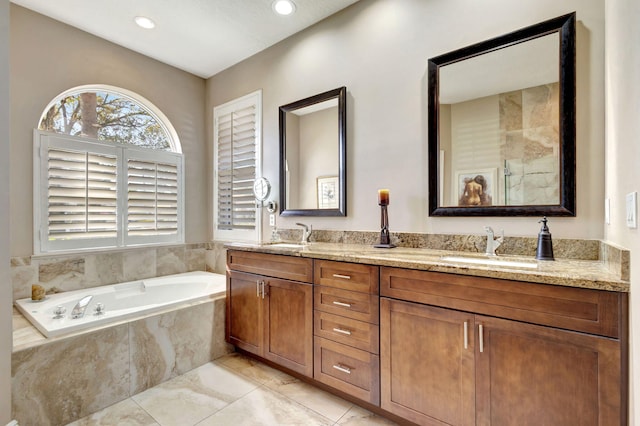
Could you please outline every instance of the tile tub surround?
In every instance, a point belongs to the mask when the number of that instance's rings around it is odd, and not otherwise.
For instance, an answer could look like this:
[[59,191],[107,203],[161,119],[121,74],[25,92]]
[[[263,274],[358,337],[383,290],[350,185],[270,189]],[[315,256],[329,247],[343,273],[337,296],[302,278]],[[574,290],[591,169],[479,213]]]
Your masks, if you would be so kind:
[[225,272],[224,263],[219,262],[221,246],[215,243],[201,243],[172,246],[133,248],[105,252],[58,255],[44,255],[29,257],[11,257],[11,274],[13,289],[13,300],[31,297],[31,284],[41,284],[48,293],[74,290],[192,271]]
[[191,305],[187,307],[67,337],[47,339],[27,324],[25,319],[14,321],[14,351],[12,357],[12,404],[13,418],[25,425],[61,425],[77,420],[165,381],[176,377],[233,351],[224,339],[225,296],[216,299]]

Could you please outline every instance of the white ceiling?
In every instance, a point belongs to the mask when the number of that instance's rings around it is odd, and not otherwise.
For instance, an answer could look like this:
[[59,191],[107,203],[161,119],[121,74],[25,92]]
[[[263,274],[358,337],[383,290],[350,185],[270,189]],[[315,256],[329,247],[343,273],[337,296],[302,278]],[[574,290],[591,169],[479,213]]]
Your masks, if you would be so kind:
[[[37,12],[201,77],[207,78],[249,57],[354,3],[359,0],[293,0],[296,6],[296,12],[288,16],[278,16],[272,10],[272,0],[17,0],[10,0],[14,3]],[[153,30],[143,30],[134,23],[134,17],[141,15],[155,20],[156,26]]]

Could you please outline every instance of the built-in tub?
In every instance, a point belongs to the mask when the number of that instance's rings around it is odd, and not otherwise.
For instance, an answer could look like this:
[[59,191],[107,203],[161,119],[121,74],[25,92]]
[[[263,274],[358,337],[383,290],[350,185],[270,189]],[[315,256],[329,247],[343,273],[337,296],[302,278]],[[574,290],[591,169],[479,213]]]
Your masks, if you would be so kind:
[[[29,298],[17,300],[15,304],[19,311],[41,332],[47,337],[53,337],[149,314],[188,302],[195,302],[217,297],[226,292],[226,276],[221,274],[198,271],[140,280],[48,295],[43,301],[33,301]],[[93,296],[82,318],[71,318],[72,310],[80,300],[89,295]],[[102,312],[96,312],[97,305],[102,303]],[[62,316],[56,315],[56,311],[65,311]]]

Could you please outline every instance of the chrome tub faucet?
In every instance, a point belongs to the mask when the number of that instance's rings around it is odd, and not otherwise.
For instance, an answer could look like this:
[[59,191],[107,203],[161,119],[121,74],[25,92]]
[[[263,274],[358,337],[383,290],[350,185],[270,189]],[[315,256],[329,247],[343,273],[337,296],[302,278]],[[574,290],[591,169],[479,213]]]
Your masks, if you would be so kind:
[[495,238],[493,229],[489,226],[485,226],[485,230],[487,234],[486,255],[491,256],[496,256],[496,250],[504,241],[504,230],[501,230],[501,237]]
[[94,296],[88,295],[83,298],[79,301],[77,303],[73,309],[71,313],[71,318],[75,319],[83,317],[86,309],[93,297]]

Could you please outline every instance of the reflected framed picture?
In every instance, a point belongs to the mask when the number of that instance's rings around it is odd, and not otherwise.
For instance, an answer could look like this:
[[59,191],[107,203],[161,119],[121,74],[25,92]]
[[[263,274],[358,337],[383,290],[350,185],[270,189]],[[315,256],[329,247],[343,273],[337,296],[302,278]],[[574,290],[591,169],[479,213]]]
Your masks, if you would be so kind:
[[456,171],[456,183],[458,202],[458,206],[462,207],[489,206],[493,205],[493,199],[497,181],[497,168],[488,168],[486,169]]
[[322,176],[317,178],[317,191],[318,209],[337,209],[338,207],[339,193],[338,176]]

